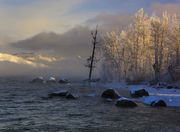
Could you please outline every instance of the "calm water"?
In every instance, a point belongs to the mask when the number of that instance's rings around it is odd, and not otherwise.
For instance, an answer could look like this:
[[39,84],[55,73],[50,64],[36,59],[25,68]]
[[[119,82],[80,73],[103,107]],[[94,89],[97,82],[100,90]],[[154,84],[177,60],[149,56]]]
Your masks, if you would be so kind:
[[[100,95],[103,89],[97,86],[96,88],[90,88],[86,86],[76,84],[67,86],[58,84],[53,85],[41,84],[31,84],[26,81],[20,81],[19,79],[5,78],[1,78],[0,81],[0,132],[68,132],[111,132],[130,132],[134,131],[141,132],[180,132],[180,109],[174,108],[153,108],[139,104],[139,107],[131,109],[124,109],[116,107],[113,102],[107,102],[101,99]],[[48,99],[44,99],[50,92],[57,91],[63,89],[67,89],[74,93],[79,95],[81,97],[77,100],[68,100],[60,98]],[[126,90],[118,91],[123,95],[128,96]],[[94,93],[93,94],[97,95],[94,97],[88,97],[85,95]]]

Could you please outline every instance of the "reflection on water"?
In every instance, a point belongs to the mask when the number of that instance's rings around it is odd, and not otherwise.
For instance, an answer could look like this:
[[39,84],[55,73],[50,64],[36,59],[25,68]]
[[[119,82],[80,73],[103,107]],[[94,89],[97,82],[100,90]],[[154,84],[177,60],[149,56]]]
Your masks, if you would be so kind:
[[[127,132],[131,131],[144,132],[176,132],[180,131],[180,109],[174,108],[153,108],[139,104],[139,107],[131,109],[124,109],[116,107],[113,102],[106,102],[101,99],[100,95],[103,90],[102,88],[89,88],[84,86],[78,85],[72,85],[68,86],[57,84],[53,85],[41,84],[29,84],[28,82],[11,79],[2,79],[1,77],[0,84],[0,131],[9,132],[20,132],[24,131],[31,132],[37,132],[41,131],[50,132],[62,131],[73,132],[91,132],[95,131],[100,132]],[[46,97],[48,93],[62,89],[68,89],[74,93],[78,94],[81,97],[77,100],[68,100],[60,98],[49,99],[45,99],[42,97]],[[123,95],[128,96],[128,93],[125,91],[119,91]],[[92,96],[86,96],[87,94]],[[94,97],[91,95],[96,95]]]

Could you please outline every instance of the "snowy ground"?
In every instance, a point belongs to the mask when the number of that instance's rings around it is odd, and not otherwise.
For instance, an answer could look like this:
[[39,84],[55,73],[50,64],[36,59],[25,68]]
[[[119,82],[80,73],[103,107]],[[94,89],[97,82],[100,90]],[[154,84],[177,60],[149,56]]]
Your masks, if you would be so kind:
[[141,98],[138,98],[138,102],[139,101],[145,104],[150,105],[151,103],[151,102],[155,101],[162,100],[166,102],[167,106],[172,107],[180,107],[180,89],[176,89],[158,88],[159,89],[151,87],[147,85],[129,85],[129,86],[124,83],[106,83],[101,85],[104,85],[102,86],[106,88],[123,89],[127,89],[131,92],[133,93],[133,92],[137,90],[144,89],[148,92],[150,96]]

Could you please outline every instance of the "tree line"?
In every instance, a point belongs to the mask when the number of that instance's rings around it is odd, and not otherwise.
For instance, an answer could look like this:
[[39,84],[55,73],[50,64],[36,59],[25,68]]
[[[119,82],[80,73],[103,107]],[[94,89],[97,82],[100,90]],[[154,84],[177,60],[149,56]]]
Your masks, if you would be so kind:
[[170,16],[166,11],[160,16],[153,14],[150,16],[145,13],[143,9],[140,9],[135,15],[131,24],[127,26],[125,30],[117,32],[113,31],[106,33],[103,37],[103,42],[102,44],[104,52],[104,57],[105,57],[103,65],[103,70],[106,74],[105,75],[108,79],[115,80],[148,80],[155,79],[153,80],[159,81],[162,75],[172,68],[180,64],[180,20],[176,14]]

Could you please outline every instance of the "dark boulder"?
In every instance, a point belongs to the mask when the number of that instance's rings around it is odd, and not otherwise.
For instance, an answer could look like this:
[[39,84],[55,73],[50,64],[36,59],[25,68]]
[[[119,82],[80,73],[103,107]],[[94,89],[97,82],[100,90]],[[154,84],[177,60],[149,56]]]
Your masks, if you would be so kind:
[[48,94],[49,99],[50,98],[57,97],[66,97],[66,96],[68,93],[68,91],[57,91],[59,92],[55,92]]
[[71,100],[76,99],[78,98],[78,97],[70,93],[69,92],[66,96],[66,99],[73,99]]
[[116,106],[121,107],[128,108],[137,107],[137,105],[134,101],[126,99],[121,99],[116,102]]
[[116,99],[118,99],[120,96],[118,92],[113,89],[108,89],[104,91],[101,96],[103,98]]
[[148,96],[149,96],[149,93],[144,89],[140,89],[142,90],[133,91],[135,92],[131,93],[131,96],[135,98],[139,97]]
[[157,101],[158,102],[154,101],[151,103],[151,106],[156,107],[167,107],[167,103],[166,105],[165,101],[161,100]]
[[174,87],[170,85],[166,87],[168,88],[166,89],[173,89]]

